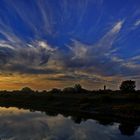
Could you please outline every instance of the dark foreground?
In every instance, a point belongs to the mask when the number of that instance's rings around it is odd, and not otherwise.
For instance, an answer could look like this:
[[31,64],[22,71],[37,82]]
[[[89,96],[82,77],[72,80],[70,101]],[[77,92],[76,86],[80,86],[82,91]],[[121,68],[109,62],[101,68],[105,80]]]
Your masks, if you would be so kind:
[[[118,91],[103,91],[91,93],[61,93],[31,92],[21,92],[15,91],[17,92],[0,92],[0,106],[9,107],[16,107],[20,108],[29,109],[32,111],[42,111],[47,113],[48,114],[52,115],[56,115],[60,113],[64,115],[65,116],[73,116],[73,117],[77,123],[79,123],[83,120],[92,119],[98,120],[100,123],[105,124],[110,124],[114,122],[118,122],[124,125],[121,127],[127,126],[129,123],[129,127],[131,124],[131,129],[135,130],[140,124],[140,95],[138,91],[137,91],[133,93],[121,93]],[[130,129],[127,133],[131,135],[134,132]],[[128,129],[130,128],[128,127],[124,127]]]

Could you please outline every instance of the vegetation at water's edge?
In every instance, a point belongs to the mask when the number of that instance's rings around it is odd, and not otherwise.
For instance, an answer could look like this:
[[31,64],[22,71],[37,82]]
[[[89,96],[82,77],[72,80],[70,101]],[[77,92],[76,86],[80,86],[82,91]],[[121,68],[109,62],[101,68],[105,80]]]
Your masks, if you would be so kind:
[[88,116],[92,116],[92,114],[101,114],[105,115],[106,114],[111,116],[118,117],[134,119],[140,120],[140,91],[136,91],[135,88],[135,82],[130,80],[130,81],[123,81],[120,87],[120,90],[114,91],[108,90],[107,91],[105,87],[104,90],[93,91],[89,91],[85,89],[84,89],[78,84],[73,87],[64,88],[63,90],[57,89],[53,89],[50,91],[34,91],[30,88],[26,87],[19,91],[0,91],[0,105],[3,106],[14,106],[19,107],[36,109],[37,108],[41,110],[47,110],[45,109],[56,110],[62,112],[70,112],[77,113],[88,114]]
[[104,90],[92,91],[87,90],[82,88],[81,85],[78,84],[73,87],[64,88],[63,90],[57,89],[55,88],[50,91],[34,91],[30,88],[26,87],[19,91],[0,91],[0,105],[3,106],[11,106],[24,107],[33,108],[48,109],[71,112],[87,113],[91,115],[92,114],[106,114],[119,117],[140,119],[140,92],[139,90],[135,91],[135,82],[130,80],[128,81],[123,81],[120,87],[120,90],[115,91],[107,90],[104,86]]
[[113,91],[111,90],[107,90],[105,85],[103,90],[91,91],[84,89],[78,84],[73,87],[68,87],[61,90],[55,88],[49,91],[34,91],[30,88],[26,87],[21,90],[13,91],[0,91],[0,106],[11,107],[16,107],[20,108],[29,109],[32,111],[37,111],[35,110],[46,112],[47,114],[54,115],[60,113],[66,116],[71,116],[76,123],[80,123],[84,118],[84,120],[92,118],[98,120],[102,124],[107,125],[105,124],[110,124],[113,122],[120,122],[120,129],[123,134],[133,135],[136,130],[140,124],[140,91],[135,89],[135,82],[130,80],[128,81],[123,81],[120,86],[120,90]]

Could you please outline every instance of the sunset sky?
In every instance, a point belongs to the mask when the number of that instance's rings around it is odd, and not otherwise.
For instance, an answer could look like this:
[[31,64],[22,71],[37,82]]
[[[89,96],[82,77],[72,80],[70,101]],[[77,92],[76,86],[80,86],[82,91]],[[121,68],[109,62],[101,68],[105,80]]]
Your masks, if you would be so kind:
[[118,89],[120,82],[123,80],[131,79],[137,81],[137,86],[140,90],[140,0],[0,0],[0,89],[4,89],[8,90],[19,89],[23,87],[28,86],[34,89],[42,90],[45,89],[47,90],[56,87],[61,88],[79,83],[84,87],[90,89],[96,89],[103,88],[103,85],[107,85],[107,88]]

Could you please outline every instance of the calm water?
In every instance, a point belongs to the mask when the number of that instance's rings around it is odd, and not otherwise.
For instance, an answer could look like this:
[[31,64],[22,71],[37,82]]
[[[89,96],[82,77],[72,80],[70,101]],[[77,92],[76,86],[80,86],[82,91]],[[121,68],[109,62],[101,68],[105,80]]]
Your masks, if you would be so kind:
[[75,123],[74,119],[71,118],[73,117],[64,117],[63,115],[59,114],[56,116],[49,116],[44,113],[38,112],[31,112],[27,110],[19,109],[11,107],[9,108],[0,107],[0,139],[3,140],[140,140],[140,129],[136,128],[134,134],[130,136],[124,135],[123,135],[120,130],[124,127],[120,127],[120,124],[115,123],[111,125],[102,125],[97,122],[98,121],[92,120],[91,119],[84,121],[79,122],[81,123]]

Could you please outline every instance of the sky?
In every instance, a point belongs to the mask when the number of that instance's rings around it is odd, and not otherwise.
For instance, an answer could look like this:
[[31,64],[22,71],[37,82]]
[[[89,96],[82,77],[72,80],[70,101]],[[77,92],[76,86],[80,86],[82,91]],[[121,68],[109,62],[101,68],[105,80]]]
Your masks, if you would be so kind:
[[45,89],[48,90],[54,87],[61,88],[74,85],[74,84],[79,83],[85,88],[92,89],[101,89],[105,85],[111,89],[118,89],[119,85],[122,81],[131,79],[136,81],[137,85],[137,89],[140,89],[140,0],[0,0],[0,89],[4,89],[8,90],[19,89],[23,87],[28,86],[34,89],[41,90]]

